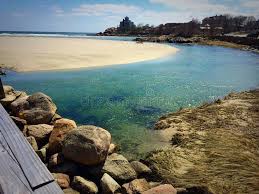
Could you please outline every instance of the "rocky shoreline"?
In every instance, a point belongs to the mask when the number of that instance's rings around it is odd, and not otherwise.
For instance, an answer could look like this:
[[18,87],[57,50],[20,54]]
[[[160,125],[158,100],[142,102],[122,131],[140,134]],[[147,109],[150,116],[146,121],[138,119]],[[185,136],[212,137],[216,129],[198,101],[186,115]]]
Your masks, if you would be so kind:
[[72,120],[64,118],[57,114],[57,108],[50,97],[42,93],[28,95],[24,92],[16,91],[10,86],[4,86],[5,98],[0,101],[40,158],[46,165],[61,188],[66,194],[88,193],[92,194],[99,193],[112,193],[135,194],[139,193],[150,194],[156,193],[167,194],[180,194],[197,193],[201,194],[220,193],[244,193],[248,191],[252,194],[256,189],[256,181],[259,177],[255,173],[258,166],[258,155],[256,151],[259,147],[258,143],[259,109],[259,90],[231,94],[221,100],[192,109],[185,109],[163,116],[155,125],[155,130],[159,130],[167,142],[171,142],[173,148],[164,150],[158,150],[150,153],[146,158],[139,161],[129,161],[118,152],[116,145],[112,143],[111,134],[106,130],[97,126],[87,125],[79,126]]
[[[138,42],[136,43],[148,42],[167,43],[172,43],[190,45],[196,45],[194,44],[201,45],[216,46],[220,46],[230,48],[241,49],[239,50],[249,51],[257,53],[259,53],[258,43],[251,44],[250,42],[248,45],[247,41],[242,39],[243,43],[244,44],[240,43],[240,40],[229,41],[228,42],[226,37],[216,37],[212,38],[199,36],[190,37],[190,38],[181,37],[177,37],[169,35],[164,35],[160,36],[156,36],[138,37],[132,40]],[[240,39],[237,36],[236,39]],[[258,39],[257,42],[259,42]]]
[[[75,194],[79,193],[86,194],[92,194],[101,193],[105,194],[114,193],[123,193],[127,194],[140,193],[150,194],[157,193],[177,193],[177,189],[170,184],[163,183],[162,181],[154,183],[151,169],[143,163],[139,161],[128,161],[123,155],[116,153],[117,149],[116,145],[112,143],[111,134],[106,130],[102,128],[90,125],[79,126],[72,120],[64,118],[57,114],[57,108],[50,97],[42,93],[37,93],[30,95],[20,91],[16,91],[10,86],[4,86],[5,98],[0,100],[1,104],[3,105],[42,161],[48,168],[56,181],[66,194]],[[180,191],[187,191],[184,188]]]

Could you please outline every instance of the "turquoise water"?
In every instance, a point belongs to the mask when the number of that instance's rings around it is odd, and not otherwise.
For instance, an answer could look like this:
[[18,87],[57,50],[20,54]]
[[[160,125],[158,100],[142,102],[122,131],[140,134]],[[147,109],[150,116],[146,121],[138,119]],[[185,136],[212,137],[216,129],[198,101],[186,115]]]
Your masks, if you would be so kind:
[[115,143],[119,144],[122,152],[129,157],[137,157],[150,150],[156,147],[157,137],[151,128],[155,121],[164,113],[175,111],[182,107],[196,106],[206,101],[211,101],[217,98],[225,95],[232,91],[239,91],[254,88],[259,86],[259,55],[248,52],[237,50],[218,47],[200,46],[184,46],[176,45],[180,50],[177,54],[166,58],[138,63],[112,66],[102,68],[74,70],[68,71],[44,72],[20,73],[9,72],[8,76],[4,79],[4,83],[12,85],[19,90],[24,90],[30,93],[41,91],[52,97],[58,108],[58,112],[64,117],[73,119],[79,124],[93,124],[103,127],[111,132]]

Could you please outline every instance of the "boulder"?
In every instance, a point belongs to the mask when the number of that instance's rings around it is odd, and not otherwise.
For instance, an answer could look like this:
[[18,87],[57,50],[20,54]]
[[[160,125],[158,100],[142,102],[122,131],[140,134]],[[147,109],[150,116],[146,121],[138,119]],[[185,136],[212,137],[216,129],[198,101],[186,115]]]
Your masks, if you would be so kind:
[[58,114],[55,114],[52,118],[51,123],[49,124],[54,125],[54,123],[58,120],[63,118]]
[[159,194],[157,193],[162,194],[177,194],[177,190],[171,185],[169,184],[166,184],[162,185],[155,187],[143,192],[142,194]]
[[72,176],[80,173],[80,167],[79,165],[75,163],[70,161],[65,160],[58,165],[52,168],[51,167],[51,172],[57,173],[61,173],[68,174],[70,176]]
[[63,190],[64,194],[81,194],[79,192],[71,188],[68,188]]
[[68,188],[70,184],[70,180],[68,175],[61,173],[52,173],[53,176],[55,181],[56,181],[59,186],[63,189]]
[[144,164],[138,161],[133,161],[130,163],[132,167],[136,172],[138,176],[143,176],[150,175],[152,173],[151,169]]
[[87,180],[84,178],[79,176],[75,176],[72,183],[72,187],[79,191],[80,193],[85,194],[94,194],[98,193],[98,188],[94,182]]
[[49,140],[49,152],[52,154],[63,151],[62,150],[62,142],[67,133],[76,128],[77,127],[75,122],[73,120],[65,119],[59,119],[54,123],[54,127],[52,132],[51,133]]
[[81,126],[72,131],[67,134],[63,142],[63,147],[62,151],[64,155],[66,158],[79,163],[86,165],[97,165],[104,162],[107,156],[109,147],[111,142],[111,136],[109,132],[99,127],[88,125],[84,126]]
[[109,155],[115,153],[117,150],[117,145],[113,144],[112,142],[109,147],[108,153]]
[[46,162],[47,154],[46,148],[42,148],[42,149],[36,151],[37,154],[42,161],[43,162],[45,163]]
[[114,194],[115,192],[120,190],[121,188],[119,184],[109,175],[106,172],[101,179],[100,183],[102,190],[103,193],[108,194]]
[[42,93],[36,93],[28,97],[23,97],[19,98],[13,102],[11,104],[11,109],[14,115],[26,120],[29,124],[49,124],[55,114],[57,109],[56,105],[52,102],[51,98],[46,95]]
[[25,125],[27,125],[27,121],[18,117],[10,116],[14,122],[21,131],[23,131]]
[[14,92],[14,88],[13,87],[8,85],[5,85],[3,86],[4,92],[6,95],[11,94]]
[[150,189],[149,183],[144,179],[136,179],[132,181],[129,183],[125,183],[127,184],[122,185],[122,193],[129,194],[133,194],[144,193],[142,192],[146,191]]
[[14,101],[15,101],[16,97],[16,96],[12,94],[10,95],[5,95],[5,98],[1,99],[0,98],[0,103],[4,106],[2,107],[8,108],[10,104]]
[[30,137],[26,137],[27,141],[29,142],[35,152],[36,151],[38,150],[38,146],[36,141],[34,137],[32,136],[28,136]]
[[123,156],[115,153],[110,155],[109,155],[106,160],[102,170],[102,173],[106,173],[108,174],[118,182],[120,183],[124,183],[132,180],[137,178],[137,175],[135,171],[131,166],[127,159]]
[[35,137],[35,138],[37,142],[40,147],[46,144],[48,141],[49,136],[53,129],[53,126],[45,124],[40,124],[38,125],[29,125],[25,128],[27,128],[27,134],[28,136],[32,136]]
[[49,158],[49,161],[48,166],[51,168],[53,168],[61,164],[65,161],[64,157],[61,153],[57,153],[53,155]]

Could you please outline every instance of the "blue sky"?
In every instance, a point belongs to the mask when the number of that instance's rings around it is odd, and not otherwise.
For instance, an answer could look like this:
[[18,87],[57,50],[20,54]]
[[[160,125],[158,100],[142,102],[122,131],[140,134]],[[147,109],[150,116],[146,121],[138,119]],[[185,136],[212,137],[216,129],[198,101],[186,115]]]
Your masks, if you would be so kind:
[[252,15],[259,19],[259,0],[0,0],[0,30],[29,31],[59,31],[82,32],[97,32],[102,31],[108,27],[116,26],[123,17],[127,15],[136,23],[157,25],[161,23],[172,22],[183,22],[191,20],[193,18],[201,19],[204,17],[219,14],[248,15]]

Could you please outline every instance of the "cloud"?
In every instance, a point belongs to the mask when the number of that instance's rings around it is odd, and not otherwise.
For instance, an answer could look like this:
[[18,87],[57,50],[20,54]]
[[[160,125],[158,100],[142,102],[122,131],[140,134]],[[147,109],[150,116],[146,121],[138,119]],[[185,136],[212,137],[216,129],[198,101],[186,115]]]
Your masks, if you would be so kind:
[[73,8],[72,10],[72,14],[75,15],[80,15],[93,16],[91,15],[98,16],[103,16],[113,14],[113,15],[124,14],[133,14],[137,13],[142,9],[136,6],[120,4],[82,4],[77,8]]
[[65,11],[60,7],[55,5],[56,6],[53,6],[50,8],[54,13],[56,16],[64,16],[65,15]]

